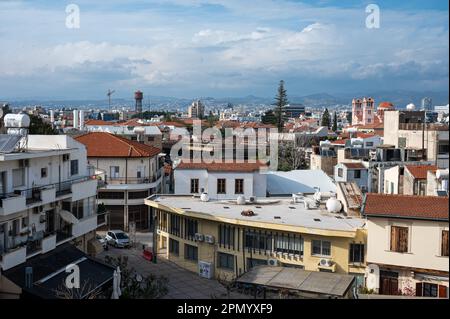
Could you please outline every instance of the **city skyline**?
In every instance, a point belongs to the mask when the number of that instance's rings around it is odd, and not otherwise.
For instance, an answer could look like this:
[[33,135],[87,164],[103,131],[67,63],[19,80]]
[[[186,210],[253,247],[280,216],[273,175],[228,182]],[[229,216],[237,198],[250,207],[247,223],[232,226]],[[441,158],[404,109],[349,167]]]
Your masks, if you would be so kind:
[[252,95],[259,96],[273,96],[279,80],[285,79],[288,92],[298,97],[321,92],[333,93],[354,91],[361,92],[377,90],[448,91],[448,4],[441,1],[409,1],[404,4],[377,1],[380,11],[380,28],[366,28],[368,1],[348,1],[343,4],[336,1],[265,1],[262,6],[234,1],[143,1],[135,0],[130,2],[110,1],[106,4],[99,1],[74,1],[80,10],[80,28],[66,28],[66,3],[43,1],[8,1],[0,4],[0,16],[4,22],[0,29],[5,47],[0,54],[0,99],[39,97],[103,99],[108,88],[115,89],[117,97],[126,97],[137,88],[152,95],[191,98],[199,96],[232,97]]

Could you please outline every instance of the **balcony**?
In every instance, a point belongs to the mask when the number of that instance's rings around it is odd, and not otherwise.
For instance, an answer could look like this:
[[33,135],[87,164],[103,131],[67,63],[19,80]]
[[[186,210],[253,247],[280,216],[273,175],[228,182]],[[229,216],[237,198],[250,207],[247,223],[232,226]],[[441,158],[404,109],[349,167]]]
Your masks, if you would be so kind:
[[3,270],[6,270],[16,266],[26,261],[27,255],[27,247],[22,245],[21,245],[7,251],[0,254],[1,257],[0,262]]

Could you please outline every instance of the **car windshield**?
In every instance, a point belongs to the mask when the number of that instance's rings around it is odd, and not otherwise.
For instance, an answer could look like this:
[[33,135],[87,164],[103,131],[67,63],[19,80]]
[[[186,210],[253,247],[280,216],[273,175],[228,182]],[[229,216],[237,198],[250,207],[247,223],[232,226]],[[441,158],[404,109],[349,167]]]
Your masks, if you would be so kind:
[[128,239],[128,236],[124,233],[116,233],[117,240],[118,239]]

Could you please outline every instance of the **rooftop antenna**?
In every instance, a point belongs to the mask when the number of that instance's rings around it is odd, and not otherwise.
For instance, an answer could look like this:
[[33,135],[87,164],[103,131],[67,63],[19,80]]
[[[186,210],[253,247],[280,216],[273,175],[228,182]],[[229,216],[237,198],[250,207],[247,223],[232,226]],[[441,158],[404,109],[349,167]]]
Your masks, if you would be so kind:
[[109,106],[109,111],[111,111],[111,95],[116,91],[114,90],[108,89],[107,96],[108,96]]

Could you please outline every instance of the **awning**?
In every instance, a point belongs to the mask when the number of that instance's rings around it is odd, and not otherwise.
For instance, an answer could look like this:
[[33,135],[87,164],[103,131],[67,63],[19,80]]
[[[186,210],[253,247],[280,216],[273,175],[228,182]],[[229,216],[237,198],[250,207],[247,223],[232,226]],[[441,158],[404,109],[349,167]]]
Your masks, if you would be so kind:
[[59,213],[62,219],[68,223],[75,224],[77,224],[79,221],[72,213],[66,210],[61,210]]
[[265,287],[275,289],[284,289],[313,294],[333,296],[344,297],[352,286],[355,280],[354,275],[338,274],[325,272],[307,271],[302,269],[286,267],[256,266],[236,280],[237,282]]

